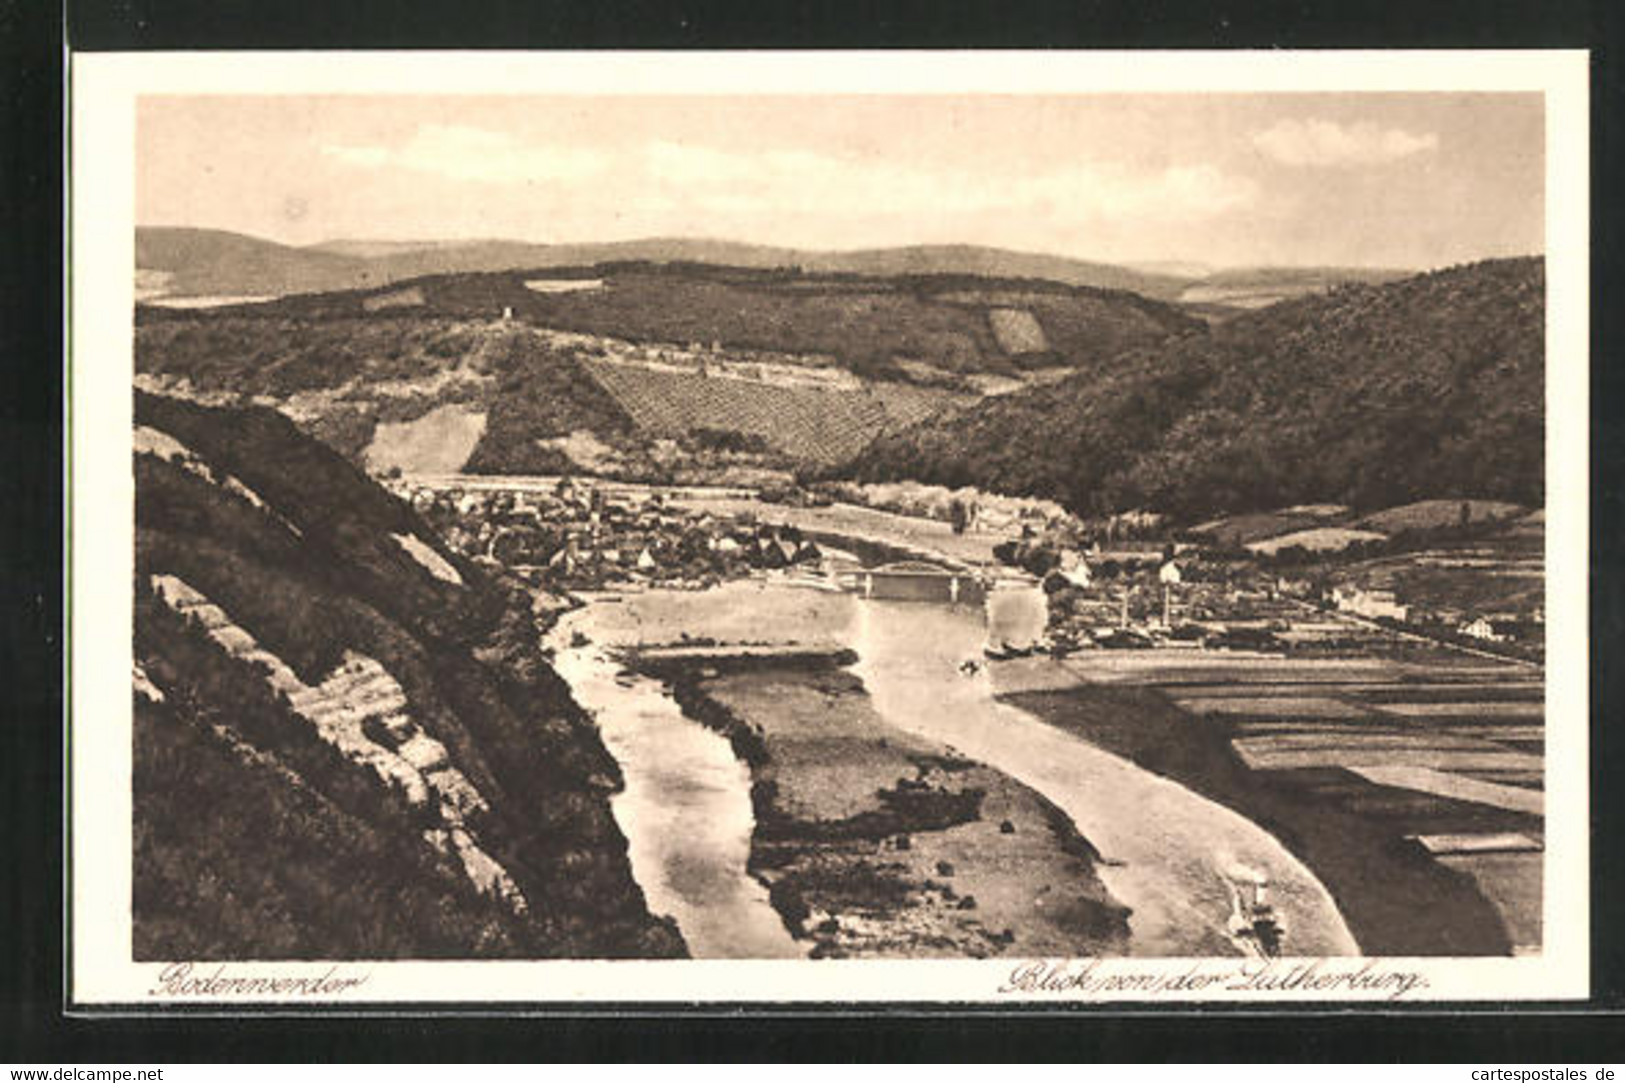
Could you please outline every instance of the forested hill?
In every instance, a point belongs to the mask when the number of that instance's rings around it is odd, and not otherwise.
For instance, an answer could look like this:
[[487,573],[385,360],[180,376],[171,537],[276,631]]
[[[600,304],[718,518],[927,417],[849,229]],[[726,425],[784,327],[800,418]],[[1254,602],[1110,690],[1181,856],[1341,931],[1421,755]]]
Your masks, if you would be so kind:
[[[136,308],[136,378],[149,389],[221,403],[249,398],[284,410],[309,432],[374,470],[472,470],[495,473],[589,472],[642,480],[739,483],[758,470],[816,469],[847,459],[876,437],[973,395],[1049,379],[1177,334],[1206,334],[1206,325],[1176,308],[1132,294],[1045,282],[960,276],[864,277],[700,265],[615,264],[557,272],[501,272],[425,277],[383,289],[310,294],[203,309]],[[444,459],[432,465],[419,451]]]
[[[138,309],[137,327],[220,327],[222,319],[258,320],[261,331],[273,320],[333,325],[335,321],[385,318],[491,320],[504,317],[546,328],[650,343],[701,344],[803,355],[825,355],[857,373],[906,380],[901,364],[916,362],[949,373],[1014,372],[1091,361],[1176,334],[1202,333],[1204,324],[1179,308],[1129,292],[1032,280],[953,275],[888,275],[821,274],[692,263],[620,262],[547,270],[447,274],[403,281],[387,289],[306,293],[257,304],[199,310]],[[212,355],[196,359],[182,349],[173,359],[182,367],[198,361],[222,369],[233,360]],[[240,342],[236,353],[260,353],[280,337],[272,331],[271,342]]]
[[1188,517],[1318,500],[1379,507],[1431,496],[1476,496],[1538,505],[1543,498],[1544,264],[1538,257],[1480,262],[1374,286],[1348,286],[1235,318],[1206,335],[1176,338],[1103,362],[1058,383],[992,399],[877,440],[843,472],[864,480],[914,479],[1056,498],[1084,514],[1142,506]]
[[925,245],[850,251],[821,251],[693,238],[658,238],[585,244],[539,244],[508,240],[445,242],[374,242],[336,241],[302,248],[221,230],[169,227],[136,228],[136,267],[163,279],[162,292],[180,295],[269,295],[369,288],[424,276],[582,266],[608,262],[699,263],[765,269],[801,268],[809,272],[854,274],[870,276],[967,275],[1001,278],[1033,278],[1074,285],[1134,292],[1171,301],[1189,284],[1189,279],[1105,263],[973,245]]
[[620,774],[593,725],[540,654],[528,591],[451,553],[413,511],[338,455],[268,408],[222,409],[137,393],[135,406],[136,552],[133,718],[133,946],[138,959],[271,959],[673,956],[685,951],[676,931],[648,913],[608,803]]

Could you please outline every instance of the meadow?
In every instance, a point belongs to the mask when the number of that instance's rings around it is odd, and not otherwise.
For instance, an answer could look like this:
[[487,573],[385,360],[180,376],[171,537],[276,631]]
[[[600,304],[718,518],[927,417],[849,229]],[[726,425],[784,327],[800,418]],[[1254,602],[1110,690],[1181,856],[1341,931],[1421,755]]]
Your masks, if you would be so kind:
[[[1453,935],[1473,941],[1469,953],[1533,952],[1542,942],[1540,899],[1544,830],[1543,681],[1529,669],[1444,655],[1426,659],[1296,659],[1226,652],[1119,651],[1077,654],[1057,664],[1073,679],[1038,682],[994,674],[1012,703],[1090,736],[1105,746],[1231,807],[1269,828],[1322,877],[1366,950],[1415,949],[1419,930],[1435,931],[1461,918]],[[1127,713],[1122,721],[1108,722],[1110,704]],[[1372,880],[1397,876],[1378,891]]]

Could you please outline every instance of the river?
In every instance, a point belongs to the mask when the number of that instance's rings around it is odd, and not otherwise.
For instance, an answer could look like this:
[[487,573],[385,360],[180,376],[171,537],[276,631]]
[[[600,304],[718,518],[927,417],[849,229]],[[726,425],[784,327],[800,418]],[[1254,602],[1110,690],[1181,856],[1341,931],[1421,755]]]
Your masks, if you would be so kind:
[[[1130,954],[1158,956],[1232,955],[1241,949],[1229,929],[1234,906],[1229,883],[1261,877],[1268,881],[1286,925],[1285,953],[1301,955],[1357,954],[1357,946],[1324,886],[1270,834],[1230,810],[995,698],[992,679],[986,667],[968,676],[958,667],[978,655],[989,630],[974,611],[896,602],[867,602],[859,607],[850,644],[861,658],[853,670],[862,678],[878,712],[895,726],[946,744],[1025,783],[1059,806],[1106,860],[1097,871],[1114,897],[1132,908]],[[1020,614],[1032,608],[1007,595],[1003,613],[1006,625],[1026,623]],[[1020,643],[1020,635],[996,629],[993,637]]]
[[[596,641],[672,640],[671,629],[730,642],[750,627],[753,639],[852,647],[861,658],[855,667],[880,714],[899,728],[945,744],[1032,787],[1064,811],[1104,857],[1100,877],[1115,897],[1132,908],[1130,953],[1151,956],[1229,956],[1245,950],[1233,936],[1231,882],[1265,878],[1286,928],[1284,953],[1299,955],[1357,954],[1358,948],[1324,886],[1269,833],[1237,814],[997,699],[986,667],[968,674],[961,667],[989,642],[1029,643],[1043,627],[1043,599],[1036,589],[992,591],[986,608],[925,603],[874,601],[757,581],[696,593],[653,591],[613,604],[596,603],[568,616],[551,638],[559,645],[577,627]],[[631,847],[632,867],[655,912],[674,917],[696,957],[783,957],[804,954],[768,905],[764,889],[746,872],[751,824],[748,775],[723,739],[684,717],[655,681],[627,678],[598,645],[557,649],[558,666],[584,705],[596,712],[606,743],[621,764],[628,784],[613,806]]]
[[596,641],[596,612],[592,606],[566,614],[548,638],[555,650],[555,667],[570,685],[578,702],[594,714],[605,745],[621,766],[626,787],[612,799],[612,812],[628,841],[630,864],[652,913],[673,918],[695,958],[792,958],[805,956],[807,948],[795,941],[768,900],[766,889],[746,872],[754,823],[748,768],[734,757],[726,738],[685,717],[657,680],[623,674],[619,663],[597,641],[571,647],[572,633],[583,628]]

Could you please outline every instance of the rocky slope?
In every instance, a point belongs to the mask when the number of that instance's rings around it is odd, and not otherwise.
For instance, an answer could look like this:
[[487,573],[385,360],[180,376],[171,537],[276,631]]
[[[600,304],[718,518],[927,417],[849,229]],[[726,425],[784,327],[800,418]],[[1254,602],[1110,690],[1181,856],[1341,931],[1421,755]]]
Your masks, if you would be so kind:
[[135,949],[138,958],[666,957],[685,952],[677,932],[648,914],[607,801],[621,780],[595,729],[538,652],[529,594],[448,551],[414,513],[338,455],[271,410],[217,408],[137,393],[135,448],[137,519],[134,726]]

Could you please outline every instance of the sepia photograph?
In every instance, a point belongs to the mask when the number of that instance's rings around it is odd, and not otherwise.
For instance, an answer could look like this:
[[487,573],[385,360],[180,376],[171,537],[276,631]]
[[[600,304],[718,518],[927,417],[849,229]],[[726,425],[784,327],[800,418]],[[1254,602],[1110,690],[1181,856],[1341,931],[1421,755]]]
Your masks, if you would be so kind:
[[1585,994],[1585,55],[1463,53],[1433,66],[1397,57],[901,57],[883,74],[872,57],[463,57],[88,59],[75,84],[75,645],[75,665],[73,871],[75,991],[88,1002],[560,1000],[1453,1000]]

